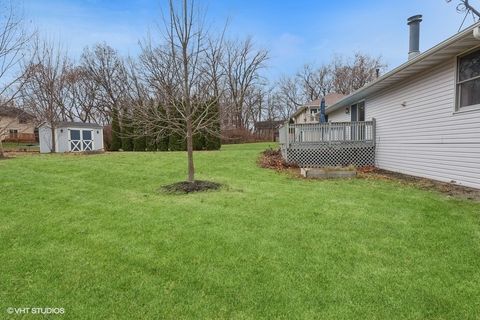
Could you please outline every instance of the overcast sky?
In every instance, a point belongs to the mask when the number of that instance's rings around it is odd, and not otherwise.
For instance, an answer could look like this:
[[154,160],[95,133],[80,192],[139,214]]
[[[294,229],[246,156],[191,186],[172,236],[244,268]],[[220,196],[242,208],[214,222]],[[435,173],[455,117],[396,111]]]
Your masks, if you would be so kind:
[[[406,61],[408,48],[408,29],[405,19],[416,14],[423,14],[424,18],[421,28],[421,50],[424,51],[457,32],[465,16],[456,12],[455,5],[444,0],[403,0],[387,1],[359,0],[333,1],[297,0],[196,0],[200,5],[208,10],[207,18],[215,29],[222,25],[229,18],[229,37],[242,38],[248,35],[253,37],[257,45],[269,49],[271,53],[269,76],[273,80],[281,74],[292,73],[305,63],[313,62],[319,64],[328,62],[333,54],[350,55],[356,50],[373,55],[381,55],[391,69]],[[145,37],[149,29],[155,28],[161,16],[161,8],[166,6],[167,0],[24,0],[24,10],[27,17],[48,38],[63,42],[73,57],[78,57],[84,46],[105,41],[124,54],[138,54],[138,40]],[[471,0],[472,4],[480,8],[480,0]],[[473,24],[470,16],[466,21],[465,25]]]

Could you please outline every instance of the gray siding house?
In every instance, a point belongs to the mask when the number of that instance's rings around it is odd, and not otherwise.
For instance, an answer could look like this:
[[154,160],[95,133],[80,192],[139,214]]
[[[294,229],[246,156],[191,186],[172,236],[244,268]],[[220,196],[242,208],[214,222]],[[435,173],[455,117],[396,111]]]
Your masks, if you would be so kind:
[[[58,122],[53,129],[47,124],[42,124],[39,128],[40,153],[49,153],[53,150],[58,153],[73,152],[96,151],[104,150],[103,141],[103,128],[101,125],[89,123],[71,122]],[[54,133],[56,139],[52,139],[52,132]],[[51,147],[55,142],[55,148]]]
[[388,170],[476,188],[480,188],[480,24],[479,22],[423,53],[411,52],[407,62],[325,109],[330,122],[359,121],[375,119],[376,127],[375,141],[376,147],[375,163],[377,167]]

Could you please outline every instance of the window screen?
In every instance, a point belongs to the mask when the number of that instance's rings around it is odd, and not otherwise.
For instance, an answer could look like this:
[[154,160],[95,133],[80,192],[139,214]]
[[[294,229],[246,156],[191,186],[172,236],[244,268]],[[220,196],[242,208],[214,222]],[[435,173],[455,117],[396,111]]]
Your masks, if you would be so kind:
[[457,92],[457,109],[460,109],[464,107],[475,105],[480,105],[480,50],[478,50],[459,58],[458,63]]

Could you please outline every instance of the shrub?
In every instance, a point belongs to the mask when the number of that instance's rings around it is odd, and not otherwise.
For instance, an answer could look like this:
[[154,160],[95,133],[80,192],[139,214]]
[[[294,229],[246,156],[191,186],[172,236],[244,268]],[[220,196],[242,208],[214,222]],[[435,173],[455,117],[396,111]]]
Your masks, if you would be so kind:
[[195,134],[193,138],[193,150],[203,150],[205,146],[205,139],[204,135],[200,134]]
[[133,151],[133,144],[134,146],[132,134],[133,136],[133,128],[131,122],[131,120],[127,112],[124,112],[121,125],[122,127],[122,147],[123,151]]
[[146,151],[146,142],[147,138],[145,137],[137,137],[133,139],[133,150],[136,151]]
[[167,151],[169,150],[169,146],[170,138],[169,136],[166,136],[162,137],[156,142],[157,150],[162,151]]
[[224,144],[234,144],[241,143],[256,142],[257,138],[250,130],[242,128],[238,128],[240,129],[231,129],[222,131],[222,141],[220,141]]
[[185,151],[186,149],[186,143],[185,138],[176,133],[170,135],[168,144],[170,152],[171,151]]
[[146,151],[156,151],[157,149],[157,144],[155,138],[148,136],[146,137],[145,138],[145,146]]
[[111,132],[112,136],[110,150],[113,151],[117,151],[122,148],[122,143],[121,134],[122,134],[120,125],[119,121],[119,117],[118,110],[115,108],[112,113],[112,121]]

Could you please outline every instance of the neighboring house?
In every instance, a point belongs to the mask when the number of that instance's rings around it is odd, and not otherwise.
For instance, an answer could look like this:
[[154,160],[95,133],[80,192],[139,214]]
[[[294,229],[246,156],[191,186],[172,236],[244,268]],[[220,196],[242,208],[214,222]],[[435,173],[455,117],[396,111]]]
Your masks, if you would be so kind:
[[255,128],[254,132],[257,137],[263,138],[272,141],[278,141],[279,135],[279,129],[281,125],[285,122],[285,120],[281,120],[277,121],[273,120],[268,120],[266,121],[260,121],[255,123]]
[[55,148],[52,148],[53,143],[52,134],[52,128],[46,123],[42,124],[39,128],[40,152],[43,153],[50,153],[54,149],[57,153],[73,152],[94,151],[103,150],[103,127],[97,124],[76,122],[60,122],[55,125],[54,134]]
[[480,189],[480,23],[466,29],[423,53],[418,53],[418,31],[421,15],[409,19],[411,43],[408,61],[348,96],[327,107],[326,112],[331,122],[358,121],[376,119],[376,166],[383,169],[472,187]]
[[30,142],[32,143],[37,141],[36,133],[35,120],[34,116],[31,115],[18,108],[11,106],[2,106],[0,109],[0,138],[2,141],[17,142]]
[[[321,98],[307,103],[303,106],[298,109],[290,118],[290,122],[296,124],[302,124],[319,123],[319,117]],[[341,94],[335,93],[330,93],[325,95],[325,103],[326,107],[334,104],[345,96]]]

